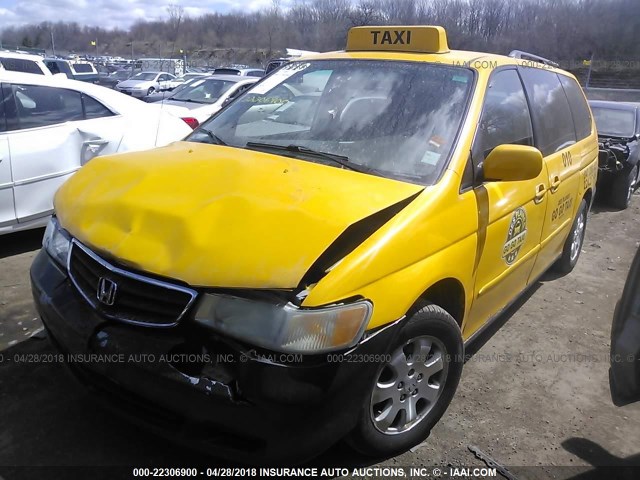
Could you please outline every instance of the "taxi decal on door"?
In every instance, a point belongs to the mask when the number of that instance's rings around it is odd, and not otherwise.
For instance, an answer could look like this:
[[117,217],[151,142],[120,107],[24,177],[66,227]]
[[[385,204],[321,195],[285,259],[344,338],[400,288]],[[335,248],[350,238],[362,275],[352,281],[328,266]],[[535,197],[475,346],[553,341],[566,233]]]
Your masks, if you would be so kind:
[[514,211],[503,250],[503,254],[502,256],[507,265],[512,265],[516,260],[521,249],[524,244],[526,238],[527,228],[526,229],[527,221],[526,212],[523,208],[519,208]]

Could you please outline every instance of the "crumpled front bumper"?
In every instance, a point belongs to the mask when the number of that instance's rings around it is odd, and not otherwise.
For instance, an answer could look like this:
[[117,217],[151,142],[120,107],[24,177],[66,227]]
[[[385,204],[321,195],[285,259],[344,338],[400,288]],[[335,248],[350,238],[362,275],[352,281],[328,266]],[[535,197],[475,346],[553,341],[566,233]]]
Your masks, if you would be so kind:
[[38,255],[31,268],[31,281],[35,303],[52,342],[67,356],[68,364],[78,378],[99,394],[106,404],[163,435],[213,455],[242,462],[269,464],[301,462],[324,451],[353,429],[380,364],[371,359],[386,352],[398,330],[397,326],[384,329],[357,345],[346,358],[354,361],[338,361],[339,354],[298,358],[271,352],[260,352],[199,329],[186,318],[174,329],[153,329],[123,324],[102,317],[82,298],[69,279],[66,270],[56,264],[43,249]]

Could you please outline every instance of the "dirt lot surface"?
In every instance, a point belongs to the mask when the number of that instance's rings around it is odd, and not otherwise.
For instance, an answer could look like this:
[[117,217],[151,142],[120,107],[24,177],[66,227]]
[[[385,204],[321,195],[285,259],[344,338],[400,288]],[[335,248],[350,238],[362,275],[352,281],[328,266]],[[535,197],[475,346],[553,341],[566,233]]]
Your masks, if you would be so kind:
[[[466,448],[473,444],[502,464],[509,466],[522,478],[581,478],[579,469],[561,469],[553,466],[581,466],[587,474],[594,465],[640,465],[640,404],[616,409],[611,402],[607,377],[610,328],[614,306],[621,293],[630,262],[640,243],[640,196],[636,195],[629,210],[617,213],[597,204],[590,216],[582,256],[574,272],[563,278],[547,275],[514,307],[473,348],[475,354],[466,365],[458,392],[446,414],[423,445],[400,456],[382,461],[385,466],[485,466]],[[24,364],[11,361],[15,353],[52,351],[46,339],[31,337],[41,326],[33,308],[27,272],[40,242],[42,231],[0,236],[0,354],[4,360],[0,364],[0,465],[133,465],[183,466],[212,461],[177,447],[119,419],[111,413],[94,406],[94,401],[59,364]],[[342,446],[337,446],[317,461],[324,464],[363,463]],[[3,472],[0,467],[0,476],[32,478],[25,471]],[[522,466],[546,466],[538,469],[517,469]]]

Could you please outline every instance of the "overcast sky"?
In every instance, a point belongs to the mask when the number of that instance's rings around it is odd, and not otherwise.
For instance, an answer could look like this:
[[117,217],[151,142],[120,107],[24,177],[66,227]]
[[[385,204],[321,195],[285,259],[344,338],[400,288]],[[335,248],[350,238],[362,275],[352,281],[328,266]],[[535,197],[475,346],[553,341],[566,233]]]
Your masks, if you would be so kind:
[[[87,0],[0,0],[0,30],[8,26],[47,21],[76,21],[81,24],[110,28],[117,27],[126,28],[136,21],[142,19],[153,20],[167,17],[166,7],[170,4],[181,5],[189,16],[194,17],[211,12],[228,12],[236,10],[245,11],[257,10],[272,4],[272,0]],[[289,0],[282,0],[280,5],[286,5]]]

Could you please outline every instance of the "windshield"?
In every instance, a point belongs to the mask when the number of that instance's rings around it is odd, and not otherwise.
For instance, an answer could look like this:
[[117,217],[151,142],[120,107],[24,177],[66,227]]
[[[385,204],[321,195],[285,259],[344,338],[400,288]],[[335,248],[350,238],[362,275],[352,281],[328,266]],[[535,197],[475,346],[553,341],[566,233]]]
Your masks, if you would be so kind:
[[634,110],[611,109],[600,107],[592,107],[592,109],[599,135],[608,135],[627,138],[633,136],[635,131],[635,119],[636,115]]
[[109,75],[118,79],[125,79],[129,78],[130,73],[126,71],[117,71],[110,74],[112,75]]
[[158,74],[154,73],[146,72],[141,72],[132,77],[132,80],[141,80],[145,81],[150,80],[154,80]]
[[177,93],[171,96],[171,100],[186,101],[192,101],[202,103],[215,103],[227,90],[233,86],[237,82],[214,79],[196,79],[183,88]]
[[[302,147],[281,149],[277,153],[345,168],[348,164],[352,169],[421,184],[435,183],[446,165],[466,110],[472,88],[473,73],[465,68],[424,63],[365,60],[324,60],[318,61],[289,63],[249,90],[219,114],[206,122],[190,136],[187,140],[206,143],[222,143],[241,148],[261,149],[266,144],[277,147]],[[309,151],[341,156],[348,163],[331,161],[319,155],[312,156]]]

